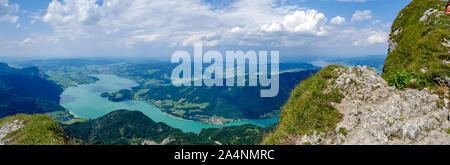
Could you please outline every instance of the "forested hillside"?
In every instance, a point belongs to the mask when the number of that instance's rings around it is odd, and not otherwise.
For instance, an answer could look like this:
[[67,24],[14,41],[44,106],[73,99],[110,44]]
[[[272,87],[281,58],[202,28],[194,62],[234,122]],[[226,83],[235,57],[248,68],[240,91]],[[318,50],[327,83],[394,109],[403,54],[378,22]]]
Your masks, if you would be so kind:
[[62,89],[57,85],[51,81],[45,80],[42,73],[35,67],[31,67],[22,69],[10,68],[7,64],[1,63],[0,64],[0,117],[12,115],[19,113],[31,114],[38,113],[43,113],[64,110],[64,108],[59,105],[60,95],[62,93]]
[[68,125],[63,125],[65,132],[75,141],[84,144],[135,144],[139,145],[172,144],[186,145],[201,144],[215,145],[213,144],[224,145],[259,144],[262,140],[263,136],[274,128],[270,126],[265,128],[260,126],[250,125],[235,126],[219,128],[212,128],[201,130],[199,134],[191,133],[183,133],[181,130],[173,128],[163,123],[157,123],[139,111],[118,110],[96,119],[76,123]]

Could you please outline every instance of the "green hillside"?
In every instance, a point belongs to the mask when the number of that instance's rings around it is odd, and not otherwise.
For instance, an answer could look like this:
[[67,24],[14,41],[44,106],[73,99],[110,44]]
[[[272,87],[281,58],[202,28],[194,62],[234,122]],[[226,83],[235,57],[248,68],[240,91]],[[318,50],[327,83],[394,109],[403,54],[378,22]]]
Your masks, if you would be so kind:
[[290,98],[282,108],[280,122],[275,131],[265,138],[263,144],[288,144],[290,143],[287,135],[295,135],[310,134],[314,132],[327,132],[335,128],[336,124],[340,118],[340,114],[335,108],[330,105],[330,102],[340,102],[342,95],[337,91],[331,91],[327,93],[321,92],[326,89],[331,79],[336,78],[335,70],[339,68],[343,68],[343,66],[337,65],[331,65],[324,68],[313,76],[301,82],[292,92]]
[[[4,137],[0,139],[1,142],[8,145],[62,145],[73,144],[64,132],[62,128],[50,117],[46,115],[37,114],[35,115],[30,115],[18,114],[16,115],[0,119],[0,127],[3,133],[8,133]],[[7,125],[12,123],[20,123],[21,127],[18,129],[10,132],[5,130],[7,129]]]
[[61,106],[59,105],[60,95],[62,93],[62,89],[57,85],[54,82],[44,79],[42,73],[35,67],[30,67],[22,69],[13,68],[4,63],[0,63],[0,117],[4,117],[20,113],[29,114],[53,112],[66,110]]
[[389,48],[389,52],[383,70],[383,77],[390,85],[394,85],[399,88],[416,88],[421,89],[425,87],[431,88],[435,88],[439,85],[449,86],[450,80],[446,81],[450,76],[450,69],[449,65],[450,57],[449,49],[450,33],[450,15],[443,12],[447,2],[435,0],[415,0],[401,10],[393,24],[390,35]]

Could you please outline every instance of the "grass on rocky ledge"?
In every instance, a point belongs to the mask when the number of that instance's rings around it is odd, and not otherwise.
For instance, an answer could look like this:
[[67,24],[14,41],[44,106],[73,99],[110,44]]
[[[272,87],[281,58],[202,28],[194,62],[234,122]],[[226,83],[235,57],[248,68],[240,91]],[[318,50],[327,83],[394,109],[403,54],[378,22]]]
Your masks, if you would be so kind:
[[[382,77],[391,85],[395,85],[399,84],[396,80],[400,74],[408,74],[411,78],[404,84],[400,83],[402,88],[410,88],[421,89],[426,87],[430,89],[435,88],[440,84],[433,79],[437,77],[443,78],[450,77],[450,69],[449,64],[444,64],[444,60],[450,61],[449,48],[441,44],[450,40],[450,15],[443,13],[446,2],[434,0],[414,0],[400,12],[393,24],[390,36],[391,40],[398,43],[396,49],[387,56],[383,71]],[[438,9],[438,12],[430,15],[426,21],[419,22],[419,19],[423,16],[425,11],[431,9]],[[398,34],[393,34],[396,30]],[[436,16],[440,13],[439,17]]]
[[289,135],[305,135],[313,133],[314,131],[319,132],[327,132],[334,129],[341,118],[341,114],[335,108],[330,105],[330,102],[334,102],[339,103],[343,97],[338,91],[332,91],[328,93],[323,92],[329,84],[329,80],[336,78],[337,74],[335,71],[338,68],[343,68],[343,66],[337,65],[331,65],[324,68],[315,75],[303,81],[292,91],[290,99],[287,102],[282,108],[282,110],[280,122],[274,132],[271,133],[264,139],[263,144],[268,145],[276,145],[293,143],[288,140]]
[[50,116],[41,114],[31,115],[18,114],[13,116],[7,117],[0,119],[0,126],[7,122],[11,122],[15,120],[24,121],[24,126],[21,128],[8,134],[1,140],[10,139],[9,141],[13,144],[20,145],[61,145],[72,144],[72,143],[63,130]]

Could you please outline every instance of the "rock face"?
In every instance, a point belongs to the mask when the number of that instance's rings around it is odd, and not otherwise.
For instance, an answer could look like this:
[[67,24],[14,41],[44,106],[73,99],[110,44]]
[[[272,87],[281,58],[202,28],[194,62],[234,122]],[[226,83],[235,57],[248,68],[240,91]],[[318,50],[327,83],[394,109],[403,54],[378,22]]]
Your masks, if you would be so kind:
[[421,18],[420,16],[419,22],[425,21],[429,18],[428,17],[435,13],[439,11],[438,9],[431,8],[425,11],[423,16]]
[[395,88],[388,85],[385,80],[378,75],[375,69],[364,67],[338,68],[339,76],[335,79],[331,79],[326,92],[336,89],[340,91],[344,96],[340,103],[331,103],[343,116],[341,120],[336,126],[335,130],[327,133],[314,133],[310,135],[300,136],[296,143],[299,144],[446,144],[450,144],[450,123],[448,95],[444,98],[439,98],[439,96],[426,89],[420,90],[415,89],[401,90]]
[[176,140],[169,137],[168,137],[163,140],[164,141],[159,142],[148,140],[143,140],[141,144],[142,145],[165,145],[173,141],[174,141]]
[[17,130],[23,127],[24,126],[24,122],[21,120],[13,120],[12,122],[7,122],[2,124],[4,125],[0,125],[0,145],[5,145],[9,140],[9,138],[5,139],[4,139],[8,134]]

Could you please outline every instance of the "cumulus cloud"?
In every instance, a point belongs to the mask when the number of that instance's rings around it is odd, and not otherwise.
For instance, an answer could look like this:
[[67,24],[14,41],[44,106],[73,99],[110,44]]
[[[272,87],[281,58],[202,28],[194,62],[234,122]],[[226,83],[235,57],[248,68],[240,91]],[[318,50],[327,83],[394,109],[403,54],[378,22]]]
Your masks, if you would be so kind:
[[[384,31],[376,28],[364,30],[352,29],[348,26],[331,26],[344,24],[349,21],[340,16],[334,17],[329,22],[325,14],[315,9],[310,9],[287,5],[276,0],[244,0],[234,1],[220,8],[213,7],[209,4],[199,0],[192,1],[180,0],[163,1],[157,0],[129,0],[125,1],[113,0],[103,0],[101,4],[94,0],[52,0],[42,15],[32,20],[39,20],[49,25],[53,29],[53,33],[47,34],[40,33],[30,36],[25,45],[48,45],[56,44],[60,47],[78,45],[84,45],[102,48],[132,48],[141,49],[143,45],[150,44],[154,47],[162,46],[177,47],[191,46],[196,42],[202,42],[204,46],[293,46],[320,47],[362,45],[378,44],[382,42],[375,32]],[[360,15],[366,11],[357,11],[352,18],[352,21],[368,17]]]
[[100,9],[100,5],[96,4],[96,0],[84,0],[80,1],[68,0],[64,0],[64,3],[58,0],[54,0],[49,4],[46,15],[43,17],[43,21],[54,24],[60,24],[75,23],[73,22],[80,23],[86,25],[91,25],[95,23],[101,19],[99,18],[105,15],[104,11]]
[[370,44],[382,43],[386,43],[388,38],[388,34],[385,32],[376,32],[372,34],[368,37],[367,42]]
[[387,44],[388,34],[387,32],[370,30],[369,29],[365,29],[365,30],[360,31],[359,36],[357,32],[353,33],[355,34],[353,44],[355,46],[365,46],[377,44]]
[[329,21],[333,24],[335,24],[340,25],[345,23],[346,21],[346,19],[340,16],[338,16],[333,18]]
[[140,42],[159,41],[154,43],[175,46],[189,46],[198,40],[203,42],[205,46],[215,46],[221,44],[233,44],[244,45],[264,44],[268,42],[289,43],[284,40],[297,40],[303,35],[307,36],[314,35],[325,35],[327,19],[323,13],[313,9],[304,9],[297,6],[280,5],[277,0],[254,0],[236,1],[228,5],[223,9],[212,9],[210,5],[197,1],[173,0],[169,1],[133,0],[126,1],[104,0],[101,5],[94,0],[54,0],[48,5],[47,12],[42,17],[42,21],[51,25],[55,32],[55,37],[68,39],[87,38],[107,38],[114,39],[127,47]]
[[365,10],[361,11],[359,10],[355,12],[352,16],[351,20],[352,22],[359,21],[367,20],[372,18],[372,11],[368,10]]
[[19,18],[18,16],[14,16],[13,14],[17,12],[19,9],[19,5],[15,4],[9,4],[9,1],[7,0],[0,0],[0,21],[8,21],[12,23],[16,23]]
[[234,27],[234,28],[230,30],[230,32],[235,33],[243,32],[245,30],[242,28],[238,27]]
[[48,6],[47,13],[43,16],[42,20],[51,25],[59,37],[72,38],[102,38],[106,35],[114,34],[116,38],[125,44],[135,43],[139,41],[152,41],[156,39],[160,39],[168,42],[189,39],[191,32],[199,32],[206,29],[214,29],[219,20],[213,18],[219,14],[210,10],[207,5],[199,3],[196,1],[187,1],[181,0],[165,1],[132,0],[126,1],[108,0],[104,0],[101,5],[96,3],[96,0],[65,0],[62,2],[59,0],[54,0]]
[[317,10],[311,9],[307,9],[309,10],[304,10],[296,11],[292,14],[286,15],[282,21],[273,23],[266,25],[264,25],[260,28],[264,31],[269,32],[277,32],[282,31],[293,32],[301,34],[318,35],[323,35],[327,32],[324,26],[327,20],[327,19],[323,13],[319,13]]
[[282,24],[278,23],[273,23],[265,25],[264,24],[261,28],[261,30],[262,30],[266,32],[277,32],[282,30],[283,28],[282,29]]

